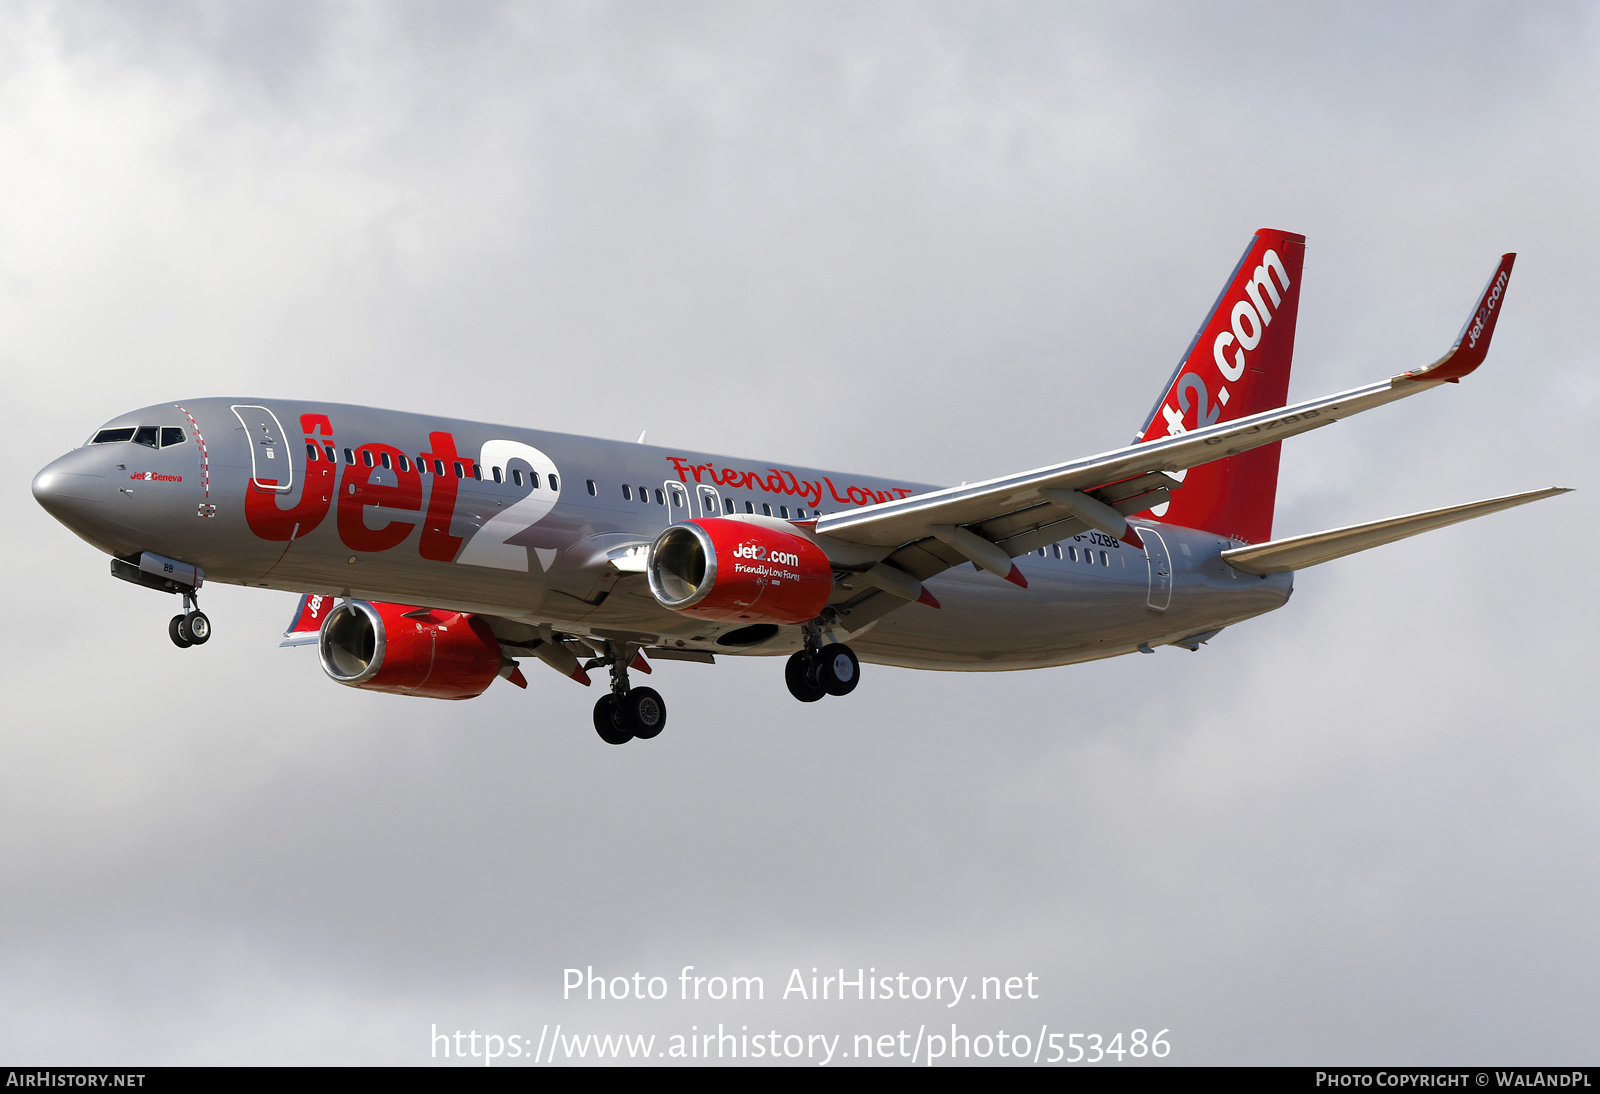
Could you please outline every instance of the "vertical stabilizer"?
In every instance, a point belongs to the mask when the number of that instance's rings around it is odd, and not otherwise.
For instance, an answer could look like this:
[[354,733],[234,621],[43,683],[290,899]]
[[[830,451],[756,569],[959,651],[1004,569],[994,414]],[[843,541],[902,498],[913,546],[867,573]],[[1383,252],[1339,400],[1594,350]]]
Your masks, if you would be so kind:
[[[1263,228],[1257,232],[1135,440],[1142,442],[1244,417],[1283,406],[1287,398],[1304,255],[1304,236]],[[1157,519],[1255,543],[1270,540],[1281,446],[1275,443],[1188,470],[1170,502],[1149,513]]]

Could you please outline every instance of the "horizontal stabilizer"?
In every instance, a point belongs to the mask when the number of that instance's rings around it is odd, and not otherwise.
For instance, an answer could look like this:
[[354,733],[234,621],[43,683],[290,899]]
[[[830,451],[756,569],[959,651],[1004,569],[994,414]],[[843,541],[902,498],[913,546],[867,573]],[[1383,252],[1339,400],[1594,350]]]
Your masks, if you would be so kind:
[[1260,575],[1296,571],[1432,530],[1568,492],[1570,488],[1549,488],[1356,525],[1222,551],[1222,558],[1239,571]]

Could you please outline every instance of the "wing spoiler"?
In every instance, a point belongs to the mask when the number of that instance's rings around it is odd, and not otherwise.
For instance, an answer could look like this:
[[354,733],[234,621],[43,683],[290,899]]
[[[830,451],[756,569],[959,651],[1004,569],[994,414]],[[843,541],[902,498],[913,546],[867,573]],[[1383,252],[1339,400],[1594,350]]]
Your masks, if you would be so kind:
[[816,534],[867,546],[896,547],[930,536],[930,525],[970,525],[1047,502],[1045,491],[1087,491],[1148,473],[1180,471],[1304,433],[1344,418],[1458,380],[1478,367],[1486,355],[1516,255],[1504,254],[1453,346],[1436,362],[1377,383],[1205,428],[1072,461],[960,487],[934,491],[818,519]]
[[1568,492],[1571,488],[1548,488],[1367,523],[1224,550],[1220,556],[1235,568],[1247,573],[1263,575],[1299,570],[1436,529]]

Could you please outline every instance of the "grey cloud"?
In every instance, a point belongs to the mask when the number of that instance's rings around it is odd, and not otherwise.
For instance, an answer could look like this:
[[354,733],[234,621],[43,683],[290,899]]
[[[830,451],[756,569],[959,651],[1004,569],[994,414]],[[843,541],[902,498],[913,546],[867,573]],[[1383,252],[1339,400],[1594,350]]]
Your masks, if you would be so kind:
[[207,590],[217,640],[184,654],[166,644],[160,598],[106,579],[103,559],[51,521],[25,493],[31,472],[120,409],[187,394],[300,394],[624,437],[961,481],[1125,443],[1255,226],[1304,230],[1311,239],[1293,392],[1311,396],[1427,362],[1447,345],[1499,252],[1522,254],[1490,363],[1465,384],[1296,440],[1285,448],[1278,529],[1304,531],[1535,486],[1579,485],[1595,449],[1595,30],[1588,8],[1350,7],[1329,15],[1229,7],[584,5],[523,7],[175,6],[158,15],[35,4],[0,19],[0,363],[13,426],[3,551],[14,576],[0,735],[0,1052],[44,1062],[420,1061],[429,1024],[535,1034],[544,1022],[665,1031],[720,1020],[861,1031],[932,1020],[925,1009],[564,1005],[561,968],[753,970],[775,985],[794,966],[1040,973],[1048,1001],[993,1010],[1017,1028],[1171,1028],[1178,1062],[1548,1062],[1582,1056],[1596,997],[1595,748],[1586,692],[1596,601],[1582,564],[1597,527],[1584,492],[1305,573],[1285,610],[1226,632],[1205,649],[1022,674],[921,674],[873,667],[850,701],[800,708],[768,660],[662,668],[673,723],[651,748],[606,749],[587,730],[592,694],[534,666],[528,693],[500,685],[465,705],[366,696],[323,681],[308,651],[275,649],[290,599],[241,589]]

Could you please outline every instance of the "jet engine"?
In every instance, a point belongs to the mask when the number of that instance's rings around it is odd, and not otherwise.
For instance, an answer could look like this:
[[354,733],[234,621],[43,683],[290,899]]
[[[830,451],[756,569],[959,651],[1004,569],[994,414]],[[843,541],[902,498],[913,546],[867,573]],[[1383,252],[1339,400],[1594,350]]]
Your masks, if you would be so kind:
[[833,570],[825,553],[808,539],[773,528],[740,520],[712,517],[673,525],[660,534],[651,547],[645,567],[652,593],[660,605],[689,616],[711,620],[795,624],[809,622],[821,612],[833,590]]
[[441,699],[466,699],[480,695],[501,672],[504,659],[497,640],[483,621],[466,614],[392,604],[349,601],[332,608],[324,620],[318,636],[319,659],[327,675],[339,683],[362,689]]

